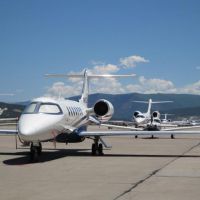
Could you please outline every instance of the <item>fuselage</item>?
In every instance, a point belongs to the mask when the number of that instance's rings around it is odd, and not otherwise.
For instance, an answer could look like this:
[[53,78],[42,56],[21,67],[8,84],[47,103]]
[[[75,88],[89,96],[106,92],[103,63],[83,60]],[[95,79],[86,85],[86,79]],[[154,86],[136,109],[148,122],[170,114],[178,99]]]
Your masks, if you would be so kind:
[[139,111],[135,111],[133,116],[133,120],[134,120],[137,126],[142,125],[148,123],[151,118],[150,114],[148,113],[142,113]]
[[60,99],[56,100],[51,98],[41,97],[43,98],[38,98],[31,101],[31,102],[24,111],[19,119],[18,128],[19,137],[25,141],[36,141],[34,142],[47,141],[53,139],[61,133],[70,133],[74,131],[74,130],[82,125],[87,122],[86,115],[87,117],[86,108],[82,103],[70,100]]

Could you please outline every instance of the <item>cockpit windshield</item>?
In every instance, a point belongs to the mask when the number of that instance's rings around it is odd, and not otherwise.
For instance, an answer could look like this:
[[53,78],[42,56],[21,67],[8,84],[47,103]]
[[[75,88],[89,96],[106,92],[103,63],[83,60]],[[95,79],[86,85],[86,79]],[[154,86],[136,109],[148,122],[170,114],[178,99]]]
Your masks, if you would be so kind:
[[31,113],[35,113],[36,108],[37,104],[36,102],[33,102],[27,106],[24,111],[24,113],[28,113],[26,114]]
[[146,118],[142,115],[137,115],[136,118]]
[[59,105],[52,103],[46,103],[36,102],[32,102],[32,103],[28,105],[26,109],[24,110],[24,114],[42,113],[49,114],[62,114],[62,111]]
[[38,113],[39,111],[39,113],[54,114],[58,114],[62,113],[60,107],[58,105],[54,104],[42,103],[39,107]]

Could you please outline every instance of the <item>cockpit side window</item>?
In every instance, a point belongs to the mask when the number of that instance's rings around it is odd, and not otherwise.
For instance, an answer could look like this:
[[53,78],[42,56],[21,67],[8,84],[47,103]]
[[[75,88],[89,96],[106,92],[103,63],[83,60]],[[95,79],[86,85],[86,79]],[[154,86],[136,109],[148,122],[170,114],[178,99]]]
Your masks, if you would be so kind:
[[61,109],[57,104],[49,103],[41,103],[38,111],[39,113],[52,114],[62,114],[62,110]]
[[36,112],[37,102],[33,102],[31,103],[25,108],[24,112],[25,114],[34,113]]

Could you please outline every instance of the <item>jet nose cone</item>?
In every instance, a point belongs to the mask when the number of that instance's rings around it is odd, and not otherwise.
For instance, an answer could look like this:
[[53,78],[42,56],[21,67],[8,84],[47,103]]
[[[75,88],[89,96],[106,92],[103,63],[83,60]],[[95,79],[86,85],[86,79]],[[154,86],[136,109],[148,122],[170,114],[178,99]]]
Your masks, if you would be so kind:
[[19,134],[19,135],[22,140],[29,141],[40,141],[47,140],[52,138],[52,131],[54,131],[56,124],[63,118],[56,116],[52,115],[34,114],[25,114],[20,117],[20,118],[18,126]]
[[31,139],[32,136],[35,135],[36,131],[35,126],[26,119],[24,118],[20,120],[18,126],[18,127],[20,138],[26,141]]
[[136,118],[136,123],[139,124],[143,124],[145,121],[145,119],[143,118]]

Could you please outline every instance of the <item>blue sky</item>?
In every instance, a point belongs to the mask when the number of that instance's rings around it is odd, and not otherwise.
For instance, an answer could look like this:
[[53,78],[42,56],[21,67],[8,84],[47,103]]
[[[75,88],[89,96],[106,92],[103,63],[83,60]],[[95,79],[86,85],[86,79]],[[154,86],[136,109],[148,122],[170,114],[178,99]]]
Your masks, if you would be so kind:
[[[77,88],[75,83],[62,80],[49,80],[42,76],[46,73],[55,73],[80,72],[84,68],[88,68],[93,72],[99,73],[103,72],[128,74],[126,73],[135,73],[139,76],[134,80],[110,80],[112,88],[108,87],[109,80],[103,81],[98,87],[98,82],[93,82],[93,91],[104,92],[113,90],[113,93],[138,92],[148,93],[159,92],[187,93],[200,94],[200,1],[196,0],[129,0],[36,0],[32,1],[28,0],[0,0],[0,67],[1,71],[0,88],[0,93],[14,93],[14,96],[0,96],[1,101],[23,101],[46,94],[55,95],[58,88],[63,95],[68,96],[74,95],[80,91],[81,83],[77,82]],[[125,65],[123,61],[128,61],[130,65]],[[77,92],[73,92],[78,88]]]

